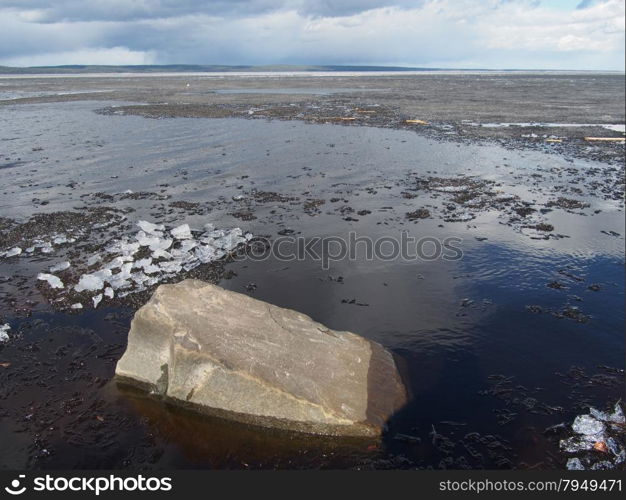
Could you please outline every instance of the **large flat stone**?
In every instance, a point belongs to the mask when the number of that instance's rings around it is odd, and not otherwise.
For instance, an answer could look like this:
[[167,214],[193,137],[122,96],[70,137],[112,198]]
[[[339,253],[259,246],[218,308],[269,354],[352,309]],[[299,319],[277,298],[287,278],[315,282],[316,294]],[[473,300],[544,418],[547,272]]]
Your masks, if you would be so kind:
[[186,280],[177,284],[160,286],[147,304],[137,311],[131,325],[127,349],[115,368],[118,380],[147,389],[173,402],[207,413],[253,424],[313,433],[353,436],[375,436],[380,434],[390,416],[406,402],[406,392],[391,354],[382,347],[353,333],[334,331],[298,312],[280,307],[197,280]]

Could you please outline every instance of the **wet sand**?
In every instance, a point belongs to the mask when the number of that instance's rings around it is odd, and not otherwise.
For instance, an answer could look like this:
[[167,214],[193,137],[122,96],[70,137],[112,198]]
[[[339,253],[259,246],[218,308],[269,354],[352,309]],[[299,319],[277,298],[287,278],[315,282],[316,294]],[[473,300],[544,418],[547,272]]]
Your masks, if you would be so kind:
[[[604,410],[624,393],[624,146],[616,143],[589,145],[583,135],[621,136],[619,132],[597,127],[483,127],[462,121],[623,124],[623,76],[466,76],[461,77],[288,79],[76,78],[0,80],[2,90],[49,92],[107,90],[101,93],[30,97],[0,104],[3,186],[0,190],[0,252],[66,237],[46,251],[0,258],[0,323],[10,324],[9,341],[0,344],[0,432],[10,452],[0,454],[0,467],[37,468],[163,467],[342,468],[563,468],[568,455],[559,451],[559,433],[543,431],[584,412],[590,403]],[[285,235],[395,237],[404,231],[415,237],[460,238],[461,260],[370,261],[361,255],[323,269],[319,261],[249,260],[245,246],[229,257],[165,279],[195,276],[307,314],[333,328],[353,330],[388,347],[402,358],[415,399],[392,423],[382,443],[356,443],[281,434],[197,418],[117,387],[112,378],[115,363],[124,350],[130,318],[151,290],[103,301],[94,310],[90,296],[52,289],[35,277],[59,262],[71,261],[71,268],[56,273],[69,288],[94,268],[87,260],[121,238],[133,238],[138,219],[173,227],[186,222],[199,234],[207,221],[219,228],[238,228],[272,240]],[[213,90],[265,88],[264,94],[214,93]],[[273,94],[274,90],[312,87],[316,94]],[[562,135],[562,142],[546,142],[543,135]],[[406,124],[407,118],[427,120],[431,125]],[[351,88],[348,94],[334,92],[341,86]],[[70,307],[81,300],[81,311]]]

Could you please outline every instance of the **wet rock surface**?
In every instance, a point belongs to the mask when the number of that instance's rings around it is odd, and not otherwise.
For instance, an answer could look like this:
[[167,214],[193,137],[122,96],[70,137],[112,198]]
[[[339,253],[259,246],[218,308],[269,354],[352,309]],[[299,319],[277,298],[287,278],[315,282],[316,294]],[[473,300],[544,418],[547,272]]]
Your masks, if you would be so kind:
[[193,408],[197,411],[266,427],[275,427],[315,434],[347,436],[379,437],[394,413],[406,404],[407,394],[391,354],[378,345],[350,332],[333,331],[298,312],[282,308],[196,280],[186,280],[174,285],[163,285],[156,290],[150,301],[137,311],[131,324],[127,349],[115,368],[118,381],[136,385],[177,404]]

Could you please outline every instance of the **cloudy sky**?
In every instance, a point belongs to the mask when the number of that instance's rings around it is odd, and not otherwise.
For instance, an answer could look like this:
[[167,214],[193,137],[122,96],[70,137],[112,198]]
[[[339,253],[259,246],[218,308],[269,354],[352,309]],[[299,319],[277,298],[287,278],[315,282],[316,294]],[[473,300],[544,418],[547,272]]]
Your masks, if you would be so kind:
[[398,65],[428,67],[624,70],[625,1],[619,0],[215,0],[0,0],[0,65],[20,66],[76,64],[347,64]]

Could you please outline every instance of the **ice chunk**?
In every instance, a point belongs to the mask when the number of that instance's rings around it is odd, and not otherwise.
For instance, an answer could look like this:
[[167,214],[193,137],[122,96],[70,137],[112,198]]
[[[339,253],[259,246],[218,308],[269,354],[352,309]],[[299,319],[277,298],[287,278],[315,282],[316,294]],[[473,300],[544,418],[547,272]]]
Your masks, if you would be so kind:
[[166,251],[161,249],[157,249],[152,252],[152,258],[154,259],[163,258],[167,259],[171,259],[173,258],[171,254],[170,253]]
[[25,251],[28,253],[33,253],[35,250],[35,246],[32,246],[28,247]]
[[54,275],[46,273],[40,273],[37,277],[38,280],[47,281],[51,288],[56,289],[61,289],[65,287],[61,279]]
[[168,273],[178,273],[182,270],[182,266],[181,262],[177,261],[171,261],[169,262],[163,262],[159,263],[159,265],[162,271]]
[[572,424],[572,428],[574,432],[588,436],[589,435],[594,435],[603,433],[605,429],[605,425],[590,415],[578,415]]
[[8,332],[10,329],[10,325],[8,324],[2,324],[4,325],[0,325],[0,342],[5,342],[9,340]]
[[561,440],[559,444],[561,450],[570,453],[576,453],[582,451],[592,450],[596,442],[604,440],[604,434],[598,434],[596,435],[583,435]]
[[103,295],[101,294],[99,294],[93,297],[92,298],[94,308],[97,308],[103,297]]
[[566,468],[569,470],[585,470],[585,468],[579,458],[571,458],[567,460]]
[[605,460],[601,461],[594,464],[589,468],[592,470],[610,470],[614,469],[614,465],[610,462]]
[[87,263],[88,266],[91,266],[95,264],[101,260],[102,258],[100,254],[94,254],[88,258]]
[[62,262],[57,264],[53,266],[49,269],[51,273],[62,271],[67,269],[71,266],[69,261],[64,261]]
[[200,265],[202,263],[198,260],[194,260],[186,262],[183,266],[183,269],[188,272],[194,269]]
[[41,252],[46,254],[51,253],[53,252],[53,248],[51,244],[48,242],[47,242],[42,245],[39,246]]
[[197,246],[198,246],[198,242],[194,240],[183,240],[180,246],[180,250],[184,252],[188,252]]
[[200,260],[201,263],[205,264],[211,262],[217,258],[216,251],[214,247],[210,245],[204,245],[198,246],[195,250],[195,254],[196,258]]
[[104,296],[105,296],[111,299],[114,297],[114,292],[113,288],[109,287],[106,287],[104,290]]
[[82,309],[83,307],[84,306],[80,303],[75,303],[71,305],[71,309]]
[[162,233],[165,229],[164,225],[159,225],[142,220],[137,222],[137,226],[144,232],[148,234],[162,236],[161,232]]
[[59,235],[53,239],[53,243],[58,245],[63,244],[68,242],[68,238],[64,235]]
[[133,258],[130,256],[120,256],[116,257],[105,266],[106,269],[110,269],[111,270],[119,268],[125,263],[128,262],[133,262]]
[[590,406],[590,414],[595,418],[602,421],[623,424],[625,423],[625,417],[622,409],[618,402],[617,404],[616,402],[613,413],[609,414],[605,412],[600,411]]
[[188,224],[183,224],[171,230],[170,229],[170,234],[175,238],[179,240],[184,240],[193,238],[190,228]]
[[22,253],[22,249],[19,247],[14,247],[9,250],[5,252],[4,257],[8,258],[11,257],[20,255]]
[[83,274],[80,279],[78,283],[74,288],[77,292],[88,291],[96,291],[101,290],[104,286],[104,278],[101,274],[92,273],[94,274]]

